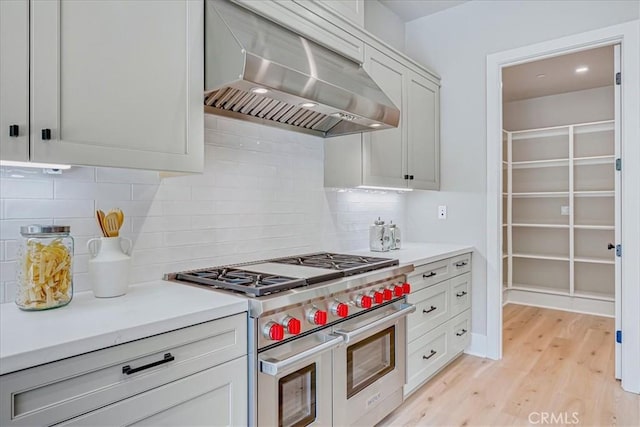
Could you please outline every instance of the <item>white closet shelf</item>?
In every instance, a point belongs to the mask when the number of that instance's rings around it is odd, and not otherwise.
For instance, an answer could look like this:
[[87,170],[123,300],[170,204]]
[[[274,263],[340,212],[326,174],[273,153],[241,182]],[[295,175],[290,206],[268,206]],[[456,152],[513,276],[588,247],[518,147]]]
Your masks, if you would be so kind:
[[615,260],[613,259],[600,258],[590,257],[574,257],[574,261],[577,262],[585,263],[606,264],[615,264]]
[[568,166],[569,162],[569,158],[560,158],[558,159],[539,160],[523,161],[516,161],[512,162],[512,168],[515,169],[538,168],[549,167],[564,167]]
[[558,288],[554,288],[535,285],[514,283],[510,289],[517,290],[533,292],[550,294],[557,295],[562,295],[569,296],[570,294],[568,285],[566,286],[566,290]]
[[595,230],[615,230],[615,227],[612,225],[574,225],[575,230],[576,229]]
[[606,155],[604,156],[578,157],[574,158],[574,165],[577,166],[593,165],[610,164],[614,164],[614,157],[616,156],[610,155]]
[[[512,131],[511,130],[512,140],[528,139],[533,138],[542,138],[552,136],[568,135],[570,127],[568,124],[563,126],[559,126]],[[574,128],[574,132],[579,134],[599,132],[613,130],[614,128],[614,120],[608,120],[606,121],[602,121],[576,124],[572,125]],[[508,132],[510,131],[503,130],[503,132]]]
[[[568,197],[569,192],[524,192],[520,193],[512,193],[512,197],[517,198],[532,198],[555,197]],[[504,197],[508,193],[503,193]]]
[[615,192],[611,190],[611,191],[596,190],[594,191],[574,191],[575,198],[576,197],[614,197],[615,193]]
[[515,227],[541,228],[569,228],[569,225],[565,224],[551,224],[531,223],[513,223],[512,226]]
[[565,261],[569,261],[569,257],[567,256],[536,254],[518,253],[514,253],[511,255],[515,258],[537,259],[542,260]]
[[582,298],[598,300],[614,302],[615,300],[614,295],[603,293],[597,292],[579,291],[574,291],[574,296]]

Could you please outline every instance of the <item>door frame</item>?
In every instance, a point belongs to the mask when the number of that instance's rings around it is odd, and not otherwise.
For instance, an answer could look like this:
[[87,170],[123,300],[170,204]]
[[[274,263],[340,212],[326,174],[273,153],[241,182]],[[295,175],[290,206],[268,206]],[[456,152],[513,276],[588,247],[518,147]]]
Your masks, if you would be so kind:
[[640,259],[640,206],[640,98],[640,83],[637,78],[640,73],[640,19],[630,22],[492,54],[487,56],[487,274],[487,358],[502,359],[502,210],[502,145],[491,141],[501,141],[502,123],[502,97],[501,84],[502,68],[527,62],[607,45],[620,44],[622,57],[621,118],[622,186],[621,190],[622,202],[621,241],[623,252],[622,265],[621,320],[623,335],[622,352],[622,388],[628,391],[640,393],[640,334],[640,263],[632,261]]

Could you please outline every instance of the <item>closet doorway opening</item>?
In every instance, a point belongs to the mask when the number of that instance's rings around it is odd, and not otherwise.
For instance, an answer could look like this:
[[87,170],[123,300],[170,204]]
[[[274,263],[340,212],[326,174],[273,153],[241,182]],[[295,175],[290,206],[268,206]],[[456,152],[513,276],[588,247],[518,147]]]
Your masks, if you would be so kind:
[[[588,347],[588,334],[597,335],[614,357],[603,359],[603,372],[615,371],[615,378],[620,378],[621,355],[620,346],[612,339],[620,328],[621,258],[615,254],[619,249],[621,224],[621,182],[618,161],[620,153],[620,86],[616,84],[616,76],[620,71],[620,44],[611,44],[502,67],[502,252],[501,267],[503,283],[504,358],[510,358],[513,352],[522,354],[521,343],[512,339],[533,334],[539,338],[520,338],[535,351],[551,346],[556,338],[571,338],[567,345]],[[556,314],[539,308],[560,310],[577,314]],[[615,369],[607,367],[607,363],[614,363]]]

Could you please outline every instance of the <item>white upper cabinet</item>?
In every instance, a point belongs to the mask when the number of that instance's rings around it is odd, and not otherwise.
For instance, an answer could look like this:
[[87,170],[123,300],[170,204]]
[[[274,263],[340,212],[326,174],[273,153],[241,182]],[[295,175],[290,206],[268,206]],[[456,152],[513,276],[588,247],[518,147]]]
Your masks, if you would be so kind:
[[21,161],[29,161],[29,120],[29,107],[28,103],[29,89],[29,5],[27,1],[0,1],[0,158],[4,160]]
[[164,0],[160,1],[31,1],[30,84],[30,127],[31,161],[189,172],[201,171],[203,167],[203,58],[204,10],[203,1]]
[[407,76],[408,87],[407,92],[407,103],[405,116],[409,125],[407,127],[407,162],[408,167],[407,171],[410,178],[409,185],[413,189],[432,190],[439,190],[439,89],[438,85],[414,72],[410,71]]
[[351,21],[361,27],[364,27],[364,0],[312,0],[313,3],[316,3],[324,7],[329,9],[340,16]]
[[406,187],[407,183],[404,178],[406,167],[406,128],[404,124],[406,115],[405,100],[405,79],[403,66],[374,48],[366,46],[364,68],[383,91],[401,111],[400,123],[397,128],[371,132],[363,133],[363,184],[369,186]]
[[400,122],[398,128],[364,133],[358,141],[354,135],[325,139],[325,187],[349,187],[368,186],[423,190],[439,190],[439,85],[431,78],[405,66],[386,54],[366,44],[364,68],[383,91],[401,111]]

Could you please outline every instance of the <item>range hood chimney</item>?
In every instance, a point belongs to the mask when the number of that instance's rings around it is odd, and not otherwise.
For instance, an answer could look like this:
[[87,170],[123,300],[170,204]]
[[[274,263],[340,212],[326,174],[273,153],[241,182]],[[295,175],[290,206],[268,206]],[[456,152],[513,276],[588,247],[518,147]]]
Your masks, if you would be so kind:
[[205,112],[257,122],[326,137],[398,127],[400,111],[358,64],[289,30],[226,0],[206,0],[205,72]]

